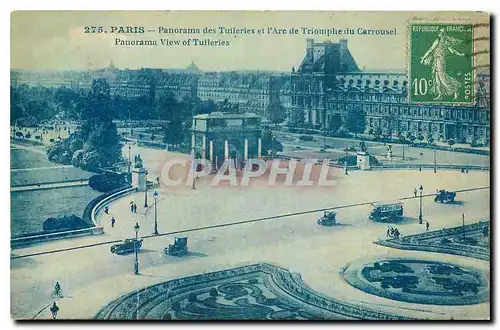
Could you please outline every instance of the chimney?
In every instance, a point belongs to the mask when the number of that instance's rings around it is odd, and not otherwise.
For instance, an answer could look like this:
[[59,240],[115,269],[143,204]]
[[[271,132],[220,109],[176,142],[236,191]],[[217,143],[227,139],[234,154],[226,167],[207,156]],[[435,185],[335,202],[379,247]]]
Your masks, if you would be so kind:
[[306,40],[306,56],[307,60],[312,62],[313,58],[313,51],[314,39],[310,38],[309,38],[307,39]]
[[346,48],[347,50],[347,39],[341,39],[340,41],[340,45],[341,49],[345,50]]

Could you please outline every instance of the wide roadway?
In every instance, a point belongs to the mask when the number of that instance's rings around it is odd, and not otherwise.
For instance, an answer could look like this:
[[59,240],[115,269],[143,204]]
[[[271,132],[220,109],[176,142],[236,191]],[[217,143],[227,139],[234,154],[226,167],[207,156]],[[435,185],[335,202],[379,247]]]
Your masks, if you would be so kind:
[[[174,278],[258,262],[271,262],[300,273],[307,285],[328,296],[364,303],[401,314],[425,318],[488,318],[489,303],[469,306],[434,306],[403,303],[367,294],[353,288],[343,281],[339,274],[342,268],[354,260],[404,256],[447,261],[480,268],[489,276],[489,262],[443,254],[395,250],[373,244],[374,241],[385,236],[387,225],[367,220],[371,205],[350,207],[337,210],[341,226],[323,227],[315,224],[322,212],[312,213],[186,233],[191,256],[179,258],[164,255],[163,250],[173,239],[175,235],[146,238],[140,257],[141,276],[132,275],[133,255],[119,256],[110,253],[109,244],[55,253],[16,258],[25,255],[130,237],[134,235],[132,227],[138,221],[141,226],[140,236],[152,234],[154,219],[154,208],[143,209],[144,193],[138,193],[110,204],[110,211],[117,219],[116,228],[110,228],[108,215],[99,214],[99,218],[105,228],[105,235],[54,242],[12,251],[11,270],[11,287],[12,317],[17,318],[48,318],[48,312],[45,308],[52,302],[50,296],[56,280],[60,282],[67,297],[60,301],[60,318],[90,318],[107,302],[135,289]],[[229,188],[208,186],[201,180],[196,190],[161,188],[158,206],[158,224],[161,233],[240,221],[286,213],[375,201],[412,197],[414,188],[418,183],[424,186],[424,193],[431,193],[440,187],[452,190],[489,186],[489,172],[470,172],[466,175],[455,171],[433,173],[429,171],[417,172],[413,171],[351,172],[347,177],[336,171],[333,175],[339,180],[335,187],[269,187],[263,186]],[[461,225],[463,212],[467,223],[489,219],[489,189],[482,189],[457,194],[458,204],[437,204],[431,196],[423,199],[424,220],[430,221],[431,230]],[[405,219],[396,225],[403,235],[425,231],[424,226],[417,223],[418,198],[404,199]],[[131,199],[136,200],[140,213],[132,215],[127,207]]]

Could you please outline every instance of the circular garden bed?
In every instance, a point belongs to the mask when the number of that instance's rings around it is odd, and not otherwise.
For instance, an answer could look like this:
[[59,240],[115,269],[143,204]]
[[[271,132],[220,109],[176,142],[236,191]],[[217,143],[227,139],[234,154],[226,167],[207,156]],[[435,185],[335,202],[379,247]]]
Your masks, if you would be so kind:
[[344,273],[344,277],[347,282],[358,289],[371,294],[395,300],[423,304],[446,305],[469,305],[489,301],[489,283],[481,271],[468,267],[464,267],[453,264],[436,261],[431,261],[407,259],[390,259],[371,263],[349,266]]

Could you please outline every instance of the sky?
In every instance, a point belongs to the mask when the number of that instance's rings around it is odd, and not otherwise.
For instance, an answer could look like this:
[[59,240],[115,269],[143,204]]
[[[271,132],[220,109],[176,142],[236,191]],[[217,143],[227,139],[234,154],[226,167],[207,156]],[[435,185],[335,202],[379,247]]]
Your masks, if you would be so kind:
[[[473,23],[489,23],[489,15],[481,12],[309,12],[302,11],[288,12],[251,12],[193,11],[189,12],[119,11],[41,11],[37,12],[17,11],[11,14],[11,68],[37,70],[81,70],[107,67],[111,61],[120,69],[153,68],[186,68],[193,60],[202,71],[254,70],[287,71],[299,65],[305,54],[306,38],[313,38],[317,41],[329,40],[336,43],[342,38],[347,39],[349,48],[359,67],[365,70],[405,70],[407,66],[407,26],[409,20],[442,21],[466,20]],[[346,29],[395,29],[395,35],[378,36],[358,35],[336,35],[330,36],[297,34],[271,35],[214,34],[208,35],[164,34],[157,33],[159,28],[216,28],[220,26],[253,29],[273,27],[287,30],[297,28]],[[181,46],[162,46],[159,39],[184,40],[192,38],[230,41],[230,47]],[[115,34],[110,32],[112,26],[144,27],[155,31],[135,35]],[[125,40],[156,40],[159,46],[115,46],[116,37]],[[85,33],[85,26],[102,26],[108,33]],[[477,63],[489,65],[489,53],[477,56]],[[476,43],[476,50],[489,50],[489,40]],[[477,36],[489,36],[489,27],[476,29]]]

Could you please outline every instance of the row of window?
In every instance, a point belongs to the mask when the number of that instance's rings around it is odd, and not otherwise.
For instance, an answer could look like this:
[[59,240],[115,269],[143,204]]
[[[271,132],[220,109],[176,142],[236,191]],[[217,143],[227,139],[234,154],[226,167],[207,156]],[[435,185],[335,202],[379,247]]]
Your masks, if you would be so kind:
[[318,96],[292,96],[292,105],[299,106],[310,107],[314,107],[318,108],[319,107],[323,107],[323,98]]
[[[380,104],[374,103],[376,104],[363,104],[363,111],[368,115],[406,116],[413,117],[422,117],[432,119],[459,120],[466,120],[483,123],[489,122],[490,118],[490,114],[489,110],[483,110],[475,108],[434,108],[418,106],[405,106]],[[340,112],[353,110],[360,107],[360,104],[356,103],[327,103],[327,109]]]
[[[391,132],[403,130],[404,131],[415,131],[423,133],[421,134],[430,133],[434,133],[445,134],[445,124],[443,123],[428,122],[414,121],[403,121],[399,120],[395,121],[389,121],[384,119],[378,118],[370,118],[367,122],[369,128],[374,128],[379,127]],[[459,133],[462,135],[478,136],[485,133],[484,127],[477,126],[471,125],[464,125],[458,128]],[[456,131],[458,127],[452,126],[449,129]]]
[[243,91],[247,92],[249,91],[254,94],[262,94],[264,95],[269,93],[269,91],[265,88],[252,88],[246,87],[234,88],[234,86],[228,87],[216,87],[210,86],[198,85],[198,89],[201,90],[207,90],[213,92],[218,92],[235,93],[239,93]]
[[202,99],[214,99],[212,100],[220,99],[225,100],[223,99],[234,100],[259,100],[264,101],[268,99],[269,98],[268,96],[252,95],[247,95],[245,96],[240,94],[220,93],[198,93],[198,96]]
[[341,93],[332,92],[334,93],[329,94],[328,100],[342,100],[367,101],[386,102],[399,103],[403,103],[407,102],[407,97],[406,93],[397,94],[379,93],[345,93],[339,92]]

